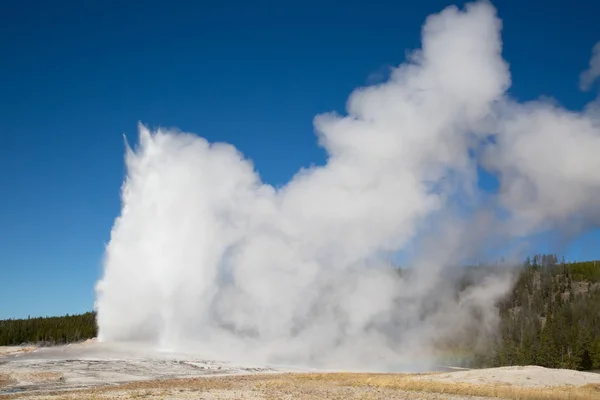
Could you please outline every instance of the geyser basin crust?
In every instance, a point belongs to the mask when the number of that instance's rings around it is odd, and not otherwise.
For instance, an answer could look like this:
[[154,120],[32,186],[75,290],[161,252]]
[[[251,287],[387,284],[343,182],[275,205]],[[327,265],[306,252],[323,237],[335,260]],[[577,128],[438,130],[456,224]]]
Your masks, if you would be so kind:
[[270,369],[234,366],[230,364],[184,357],[142,355],[139,348],[129,350],[124,346],[112,348],[104,344],[93,343],[64,346],[8,356],[0,359],[0,397],[47,399],[110,399],[128,397],[158,397],[166,399],[217,398],[279,398],[292,396],[299,399],[330,398],[417,399],[475,399],[471,395],[507,398],[536,399],[541,398],[552,400],[598,398],[597,390],[591,385],[600,385],[600,375],[570,370],[552,370],[539,367],[514,367],[425,374],[311,373],[292,373]]

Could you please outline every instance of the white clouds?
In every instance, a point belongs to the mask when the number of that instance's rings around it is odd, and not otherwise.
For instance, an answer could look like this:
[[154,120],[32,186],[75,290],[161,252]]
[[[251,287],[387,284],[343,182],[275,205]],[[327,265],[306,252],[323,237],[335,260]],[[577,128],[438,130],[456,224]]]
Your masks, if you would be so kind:
[[[501,57],[500,21],[489,2],[469,4],[463,12],[452,6],[428,18],[423,28],[423,47],[396,69],[386,83],[355,90],[348,99],[347,116],[324,114],[314,118],[318,139],[330,156],[325,166],[302,171],[279,191],[261,182],[250,163],[230,145],[208,143],[198,136],[163,130],[151,133],[141,125],[139,150],[128,152],[122,214],[115,224],[107,251],[104,275],[98,286],[97,306],[101,340],[147,340],[167,347],[215,353],[217,357],[349,368],[387,368],[396,363],[426,356],[435,340],[466,327],[487,334],[495,325],[493,302],[509,289],[509,277],[495,278],[457,299],[452,281],[445,276],[443,268],[476,250],[495,224],[482,207],[473,222],[458,214],[452,201],[457,194],[478,201],[476,185],[477,159],[501,175],[502,189],[498,199],[510,213],[510,230],[523,234],[576,214],[594,211],[592,197],[600,186],[597,171],[598,126],[585,114],[572,113],[540,103],[524,105],[510,103],[503,94],[511,83],[507,64]],[[433,217],[434,234],[415,260],[412,276],[403,278],[383,267],[382,253],[402,250]],[[497,141],[475,157],[478,139],[495,132]],[[471,317],[474,308],[484,315],[484,323],[475,326]]]
[[499,171],[502,176],[502,188],[500,196],[503,205],[513,212],[515,221],[525,234],[535,229],[547,228],[557,224],[567,224],[576,222],[582,218],[594,222],[590,219],[598,209],[596,200],[600,194],[600,157],[600,126],[586,113],[571,112],[544,102],[534,102],[525,105],[511,104],[503,118],[498,125],[497,145],[489,149],[487,161],[489,166]]
[[580,88],[583,90],[589,90],[594,82],[600,75],[600,41],[594,47],[592,51],[592,56],[589,64],[589,68],[583,72],[580,77]]

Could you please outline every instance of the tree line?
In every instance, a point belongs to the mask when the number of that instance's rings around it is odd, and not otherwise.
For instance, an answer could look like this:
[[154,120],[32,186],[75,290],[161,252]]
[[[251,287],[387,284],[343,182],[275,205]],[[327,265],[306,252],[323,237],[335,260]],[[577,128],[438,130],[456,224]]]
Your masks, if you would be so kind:
[[552,368],[563,368],[585,370],[600,369],[600,261],[593,261],[573,263],[559,262],[555,255],[542,255],[526,260],[519,274],[517,282],[510,295],[498,305],[501,321],[497,337],[493,338],[489,348],[472,356],[470,364],[480,367],[519,365],[537,365]]
[[16,319],[0,320],[0,345],[18,345],[25,344],[52,345],[72,343],[91,338],[97,336],[96,316],[94,312],[89,312],[79,315],[70,315],[54,317],[42,317],[22,319]]

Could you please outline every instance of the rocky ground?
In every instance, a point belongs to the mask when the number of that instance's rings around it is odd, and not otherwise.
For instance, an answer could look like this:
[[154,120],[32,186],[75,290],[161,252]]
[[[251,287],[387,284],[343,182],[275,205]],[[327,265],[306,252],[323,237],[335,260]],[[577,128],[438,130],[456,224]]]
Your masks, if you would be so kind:
[[56,391],[66,391],[115,385],[132,382],[214,376],[243,375],[262,373],[267,374],[277,371],[273,369],[256,366],[243,366],[217,361],[198,359],[188,356],[156,353],[149,356],[138,351],[112,347],[106,348],[92,342],[49,348],[16,347],[1,348],[0,357],[0,395],[21,393],[25,394]]
[[221,362],[183,357],[140,357],[134,353],[110,352],[92,343],[47,349],[23,348],[0,348],[0,399],[16,398],[48,400],[156,398],[167,400],[172,399],[399,399],[457,400],[501,398],[531,400],[571,400],[600,399],[600,374],[563,370],[554,370],[538,367],[514,367],[419,374],[388,374],[292,372],[273,368],[235,365]]

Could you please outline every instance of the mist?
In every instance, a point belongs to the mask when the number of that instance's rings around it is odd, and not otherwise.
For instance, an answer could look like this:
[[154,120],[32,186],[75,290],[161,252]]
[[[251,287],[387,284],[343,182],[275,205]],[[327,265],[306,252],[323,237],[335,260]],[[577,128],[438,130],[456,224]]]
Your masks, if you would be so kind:
[[[469,333],[477,342],[493,335],[499,322],[495,303],[511,290],[514,276],[505,268],[481,277],[475,285],[461,291],[452,266],[541,232],[583,231],[600,222],[597,200],[600,190],[600,129],[597,106],[571,112],[545,100],[519,104],[506,95],[511,83],[508,63],[502,58],[501,24],[491,3],[477,1],[462,9],[452,6],[425,19],[421,48],[411,52],[384,83],[356,89],[348,98],[345,116],[327,112],[313,119],[318,142],[328,153],[325,165],[301,170],[280,189],[262,182],[251,161],[230,144],[208,142],[200,136],[171,129],[152,130],[140,123],[138,146],[126,149],[126,176],[122,189],[122,210],[113,227],[105,255],[104,273],[96,288],[100,342],[143,342],[153,349],[194,353],[223,360],[350,370],[423,370],[438,360],[436,344]],[[498,177],[501,186],[496,193],[483,193],[478,186],[478,167]],[[589,90],[598,74],[598,45],[587,72],[582,73],[582,86]],[[391,258],[410,252],[403,274],[390,266]]]

